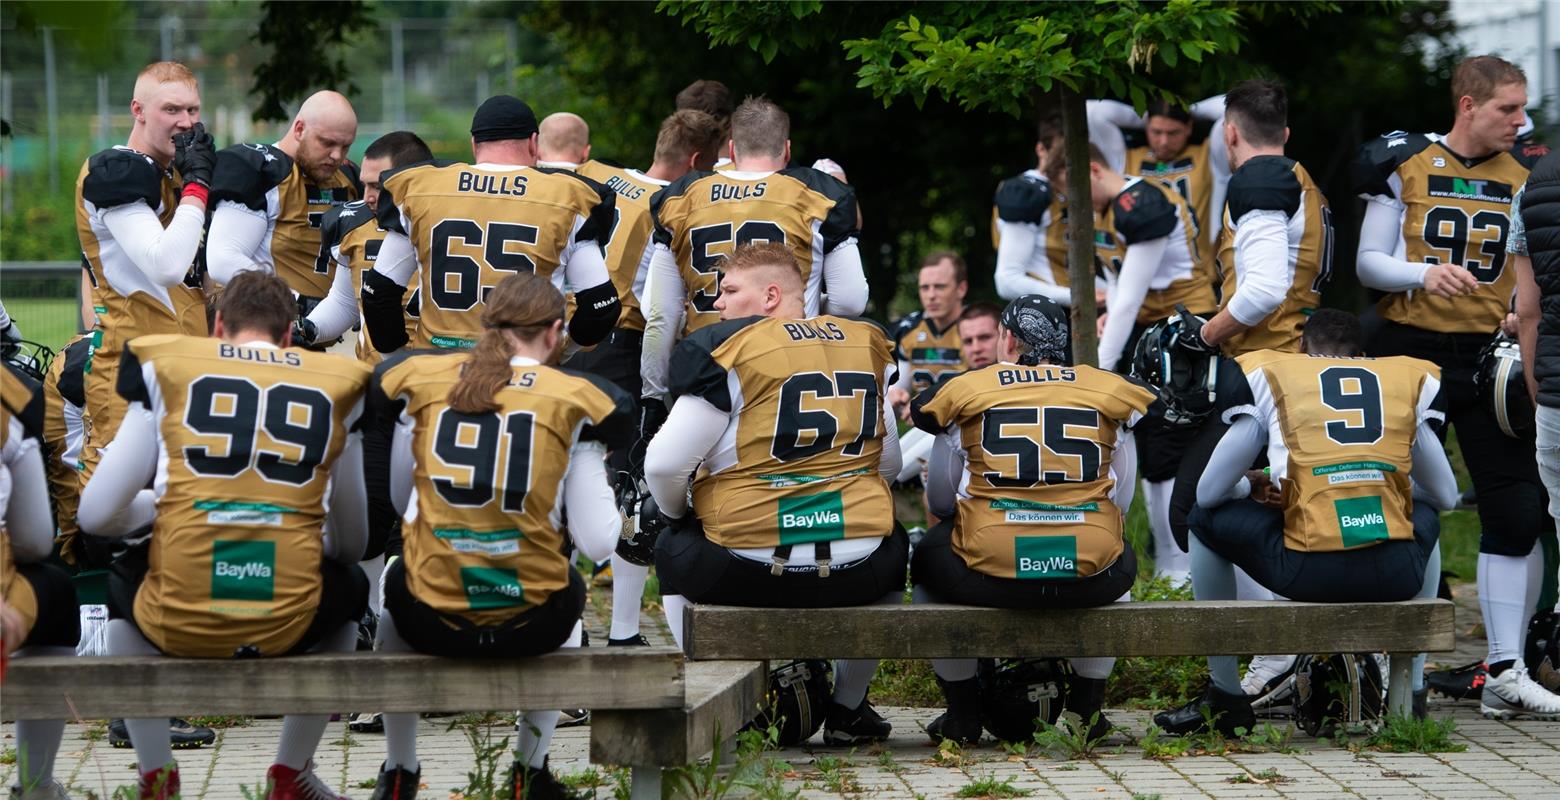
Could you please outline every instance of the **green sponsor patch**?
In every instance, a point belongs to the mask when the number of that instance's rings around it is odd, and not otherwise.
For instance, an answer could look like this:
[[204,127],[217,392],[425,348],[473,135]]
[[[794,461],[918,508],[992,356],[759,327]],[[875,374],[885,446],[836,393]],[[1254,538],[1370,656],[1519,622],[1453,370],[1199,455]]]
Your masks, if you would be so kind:
[[276,543],[268,541],[235,541],[215,540],[213,544],[212,565],[211,596],[213,600],[272,601],[274,592],[275,558]]
[[996,510],[1032,510],[1055,511],[1084,511],[1093,512],[1099,510],[1098,504],[1093,502],[1069,506],[1014,499],[1001,498],[990,501],[990,508]]
[[460,571],[463,586],[471,609],[477,610],[518,606],[524,603],[523,590],[515,570],[485,567],[463,567]]
[[845,531],[842,496],[837,490],[813,495],[779,499],[777,505],[777,524],[780,544],[795,544],[844,539]]
[[193,503],[194,510],[203,511],[247,511],[271,513],[296,513],[298,509],[269,503],[262,503],[204,500],[198,500]]
[[1339,499],[1334,502],[1341,537],[1345,547],[1350,548],[1389,539],[1389,534],[1383,510],[1381,496],[1360,497]]
[[475,347],[476,340],[457,337],[435,336],[431,338],[431,342],[435,347],[447,349],[471,349]]
[[1319,476],[1342,472],[1348,472],[1366,470],[1376,470],[1384,472],[1396,472],[1396,466],[1384,462],[1372,461],[1357,461],[1321,466],[1313,468],[1313,475]]
[[522,535],[518,529],[513,529],[490,531],[475,531],[468,529],[438,528],[433,530],[433,535],[447,544],[458,553],[479,554],[491,557],[513,555],[519,552]]
[[1072,536],[1016,536],[1014,541],[1016,576],[1021,579],[1075,578],[1077,574],[1077,549],[1076,538]]

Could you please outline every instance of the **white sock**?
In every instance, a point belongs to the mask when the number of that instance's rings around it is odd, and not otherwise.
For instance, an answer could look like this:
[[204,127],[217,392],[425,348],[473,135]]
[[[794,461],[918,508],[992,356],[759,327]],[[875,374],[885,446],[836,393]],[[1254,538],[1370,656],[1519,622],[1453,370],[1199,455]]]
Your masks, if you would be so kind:
[[[297,770],[303,770],[312,758],[329,723],[330,714],[284,715],[275,763]],[[354,620],[342,624],[307,651],[311,653],[352,652],[356,649],[358,622]]]
[[[1441,552],[1438,541],[1428,558],[1421,590],[1415,599],[1435,599],[1438,591],[1442,563]],[[1428,653],[1420,652],[1414,655],[1411,666],[1412,687],[1417,692],[1424,688],[1424,670]]]
[[1529,570],[1526,556],[1508,556],[1480,553],[1477,564],[1477,585],[1488,644],[1487,664],[1521,658],[1524,635],[1529,616],[1528,589]]
[[[551,739],[555,730],[560,713],[556,710],[521,712],[517,721],[517,731],[515,757],[533,769],[541,769],[544,765]],[[582,639],[583,625],[580,621],[575,626],[569,638],[559,649],[579,647]]]
[[932,659],[933,668],[936,675],[943,680],[949,682],[954,682],[966,680],[976,677],[977,673],[977,660],[972,658],[966,659]]
[[[1544,552],[1541,545],[1535,545],[1526,558],[1526,564],[1528,569],[1527,588],[1525,608],[1530,616],[1539,610],[1537,606],[1539,597],[1542,591],[1544,574]],[[1527,630],[1524,625],[1524,635]]]
[[368,600],[370,609],[377,618],[383,613],[382,597],[380,585],[385,565],[385,555],[381,555],[360,562],[360,566],[368,579]]
[[662,603],[667,623],[678,648],[685,650],[683,637],[684,631],[684,613],[688,603],[685,597],[681,595],[662,595]]
[[835,676],[832,698],[833,702],[850,709],[856,709],[865,700],[869,685],[874,676],[879,662],[875,659],[863,659],[861,660],[835,660],[834,665]]
[[625,639],[640,634],[640,606],[650,567],[633,564],[614,552],[611,558],[613,576],[612,593],[612,615],[609,637],[613,639]]
[[1181,549],[1172,535],[1169,519],[1169,511],[1175,482],[1173,478],[1157,482],[1143,481],[1144,500],[1151,532],[1155,543],[1155,574],[1168,576],[1174,581],[1183,582],[1188,578],[1190,567],[1190,555]]
[[1075,657],[1069,659],[1071,665],[1075,672],[1081,677],[1093,679],[1104,679],[1108,678],[1116,661],[1116,657]]
[[[415,773],[421,768],[417,755],[417,730],[418,714],[414,712],[394,713],[382,713],[386,745],[385,768],[399,768]],[[377,630],[376,649],[385,652],[410,652],[414,649],[400,637],[391,613],[387,609],[380,617]]]
[[[168,717],[126,719],[125,724],[137,757],[139,771],[143,773],[166,766],[173,762]],[[108,622],[107,637],[109,656],[161,656],[161,652],[148,642],[129,620],[115,619]]]

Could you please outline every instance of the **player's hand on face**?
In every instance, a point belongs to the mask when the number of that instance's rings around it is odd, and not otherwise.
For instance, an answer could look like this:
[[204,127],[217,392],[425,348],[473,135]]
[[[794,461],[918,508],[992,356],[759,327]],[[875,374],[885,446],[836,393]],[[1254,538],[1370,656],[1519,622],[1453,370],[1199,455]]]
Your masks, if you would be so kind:
[[174,164],[185,184],[194,183],[210,187],[216,160],[216,152],[214,139],[204,127],[203,123],[196,123],[190,131],[178,134],[173,137],[175,148]]
[[1477,287],[1477,281],[1467,269],[1455,264],[1437,264],[1429,266],[1424,278],[1424,289],[1440,297],[1453,297],[1470,293]]
[[887,398],[901,420],[906,420],[909,416],[910,395],[907,390],[897,387],[891,387],[887,393]]

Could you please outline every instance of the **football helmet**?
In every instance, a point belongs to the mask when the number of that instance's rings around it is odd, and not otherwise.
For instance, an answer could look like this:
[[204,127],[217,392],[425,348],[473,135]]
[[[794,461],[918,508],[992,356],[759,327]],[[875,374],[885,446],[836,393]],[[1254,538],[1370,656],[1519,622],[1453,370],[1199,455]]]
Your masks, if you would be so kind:
[[1131,367],[1132,376],[1158,389],[1166,408],[1165,421],[1173,425],[1189,425],[1197,423],[1215,410],[1217,378],[1221,355],[1194,351],[1179,344],[1184,328],[1191,323],[1178,315],[1153,324],[1141,334],[1134,349]]
[[1501,331],[1495,335],[1479,354],[1475,378],[1475,385],[1481,399],[1503,433],[1510,437],[1526,439],[1535,435],[1534,410],[1527,391],[1519,343]]
[[983,660],[980,665],[982,697],[982,722],[987,731],[1001,741],[1029,742],[1042,727],[1056,724],[1066,700],[1069,681],[1073,673],[1068,661],[1060,659],[1021,659]]
[[1297,658],[1293,683],[1294,717],[1297,726],[1312,736],[1329,737],[1341,725],[1347,730],[1384,717],[1386,693],[1382,658],[1375,653],[1302,655]]

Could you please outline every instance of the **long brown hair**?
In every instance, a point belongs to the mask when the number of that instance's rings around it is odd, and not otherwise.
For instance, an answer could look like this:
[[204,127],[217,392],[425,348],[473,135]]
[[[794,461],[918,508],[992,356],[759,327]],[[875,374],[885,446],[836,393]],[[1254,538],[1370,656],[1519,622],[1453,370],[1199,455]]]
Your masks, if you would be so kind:
[[495,287],[485,301],[481,319],[484,331],[467,360],[459,380],[449,391],[446,400],[449,407],[460,413],[477,414],[497,411],[499,407],[494,398],[508,383],[512,374],[510,360],[514,352],[506,330],[523,340],[531,340],[540,335],[555,322],[564,318],[564,297],[550,282],[531,273],[520,272],[506,278]]

